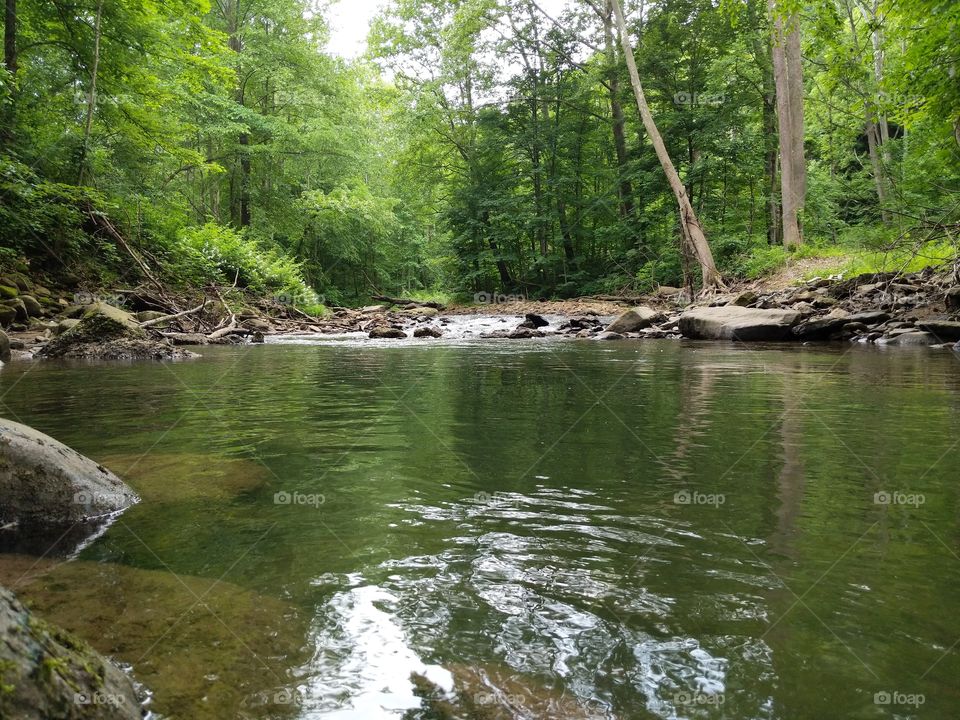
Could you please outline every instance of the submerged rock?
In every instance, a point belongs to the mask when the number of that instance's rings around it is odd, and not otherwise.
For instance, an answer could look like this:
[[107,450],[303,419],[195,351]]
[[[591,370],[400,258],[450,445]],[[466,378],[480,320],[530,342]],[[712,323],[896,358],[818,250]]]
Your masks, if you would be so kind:
[[688,338],[701,339],[755,341],[773,341],[789,339],[793,337],[791,330],[802,318],[802,314],[795,311],[745,308],[729,305],[720,307],[705,307],[688,310],[680,318],[679,325],[681,333]]
[[[32,610],[90,643],[97,651],[132,665],[137,678],[154,693],[150,708],[163,717],[205,720],[241,717],[248,700],[287,689],[276,685],[289,678],[288,671],[309,659],[307,619],[297,607],[285,601],[232,584],[228,578],[203,578],[160,570],[147,570],[120,564],[77,561],[59,563],[20,556],[0,555],[0,583],[13,588]],[[294,716],[297,705],[271,705],[269,718]],[[158,551],[176,567],[176,557]]]
[[663,314],[645,306],[639,306],[630,309],[620,314],[611,324],[606,327],[606,331],[621,334],[629,332],[634,332],[650,326],[664,319]]
[[608,330],[607,330],[595,335],[593,339],[602,341],[617,340],[626,339],[624,334]]
[[123,359],[169,359],[193,357],[193,353],[176,349],[168,343],[150,339],[131,314],[105,303],[97,303],[88,307],[79,322],[50,341],[39,353],[42,357],[57,358]]
[[118,667],[81,641],[36,617],[24,607],[12,592],[0,587],[0,648],[0,717],[21,720],[46,720],[53,718],[112,720],[130,720],[142,717],[142,700],[131,678]]
[[0,524],[16,523],[25,527],[70,525],[97,519],[138,502],[139,498],[122,480],[108,470],[54,439],[27,426],[0,418]]

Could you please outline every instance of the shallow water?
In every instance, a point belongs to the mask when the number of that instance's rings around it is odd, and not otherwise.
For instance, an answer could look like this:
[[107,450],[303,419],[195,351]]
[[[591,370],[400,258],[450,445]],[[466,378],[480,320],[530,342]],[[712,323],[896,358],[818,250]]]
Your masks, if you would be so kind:
[[441,687],[458,686],[494,717],[676,718],[957,717],[960,713],[960,532],[957,473],[960,462],[960,361],[955,354],[853,347],[755,347],[658,341],[601,343],[546,341],[379,346],[342,342],[205,349],[202,360],[172,364],[11,364],[0,370],[0,413],[51,434],[124,476],[145,498],[72,560],[8,555],[0,559],[0,582],[12,586],[39,611],[124,661],[155,691],[154,710],[178,718],[397,718],[417,703],[408,675],[419,671]]

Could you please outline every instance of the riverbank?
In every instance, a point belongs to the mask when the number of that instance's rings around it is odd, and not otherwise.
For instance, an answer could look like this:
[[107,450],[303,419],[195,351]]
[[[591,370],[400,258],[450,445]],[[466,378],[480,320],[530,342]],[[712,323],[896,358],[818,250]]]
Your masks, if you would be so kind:
[[[660,288],[655,294],[627,297],[599,296],[556,301],[538,301],[478,294],[479,303],[446,306],[439,302],[381,297],[379,303],[359,308],[334,307],[323,317],[307,315],[284,298],[266,298],[233,288],[210,288],[201,293],[119,289],[98,292],[65,289],[51,290],[23,276],[0,277],[0,289],[6,297],[0,304],[0,319],[9,339],[0,338],[0,359],[30,359],[43,356],[118,359],[156,358],[175,359],[192,356],[184,347],[264,341],[269,336],[298,337],[343,336],[378,340],[497,339],[525,340],[552,336],[604,340],[683,338],[753,341],[853,342],[960,349],[960,281],[953,272],[928,270],[911,274],[873,273],[850,278],[816,278],[786,286],[776,279],[745,284],[692,302],[679,288]],[[463,317],[496,317],[496,322],[463,330]],[[104,314],[112,316],[108,331],[103,328]]]

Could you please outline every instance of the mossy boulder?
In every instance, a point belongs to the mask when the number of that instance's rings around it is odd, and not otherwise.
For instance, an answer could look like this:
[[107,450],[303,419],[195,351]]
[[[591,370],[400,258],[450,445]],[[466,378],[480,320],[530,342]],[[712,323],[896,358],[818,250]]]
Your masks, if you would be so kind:
[[38,300],[31,295],[26,294],[22,294],[19,299],[24,305],[28,316],[33,318],[42,316],[43,312],[42,306]]
[[0,362],[9,362],[11,358],[11,352],[10,341],[6,333],[0,330]]
[[105,303],[95,303],[87,308],[77,324],[50,341],[39,353],[43,357],[56,358],[119,359],[173,359],[183,357],[193,357],[193,353],[177,350],[169,343],[151,339],[131,314]]
[[16,286],[0,283],[0,298],[15,298],[19,296],[19,290]]
[[16,311],[14,308],[4,305],[0,305],[0,326],[7,327],[16,320]]
[[25,323],[29,320],[29,316],[26,307],[21,299],[19,298],[10,299],[3,301],[3,304],[13,310],[15,314],[15,321],[19,323]]
[[11,591],[0,587],[0,646],[0,717],[22,720],[47,720],[51,718],[67,718],[78,720],[132,720],[143,716],[142,698],[132,679],[118,667],[85,644],[64,631],[41,620],[27,610]]

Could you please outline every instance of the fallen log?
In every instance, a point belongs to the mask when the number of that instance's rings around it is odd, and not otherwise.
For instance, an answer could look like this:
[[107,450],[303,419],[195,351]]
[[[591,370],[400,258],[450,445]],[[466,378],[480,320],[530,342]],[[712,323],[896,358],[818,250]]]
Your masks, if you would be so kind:
[[383,295],[373,295],[371,298],[378,301],[387,302],[393,305],[413,305],[419,307],[427,307],[439,310],[443,310],[447,307],[442,303],[431,301],[422,301],[411,299],[395,298]]

